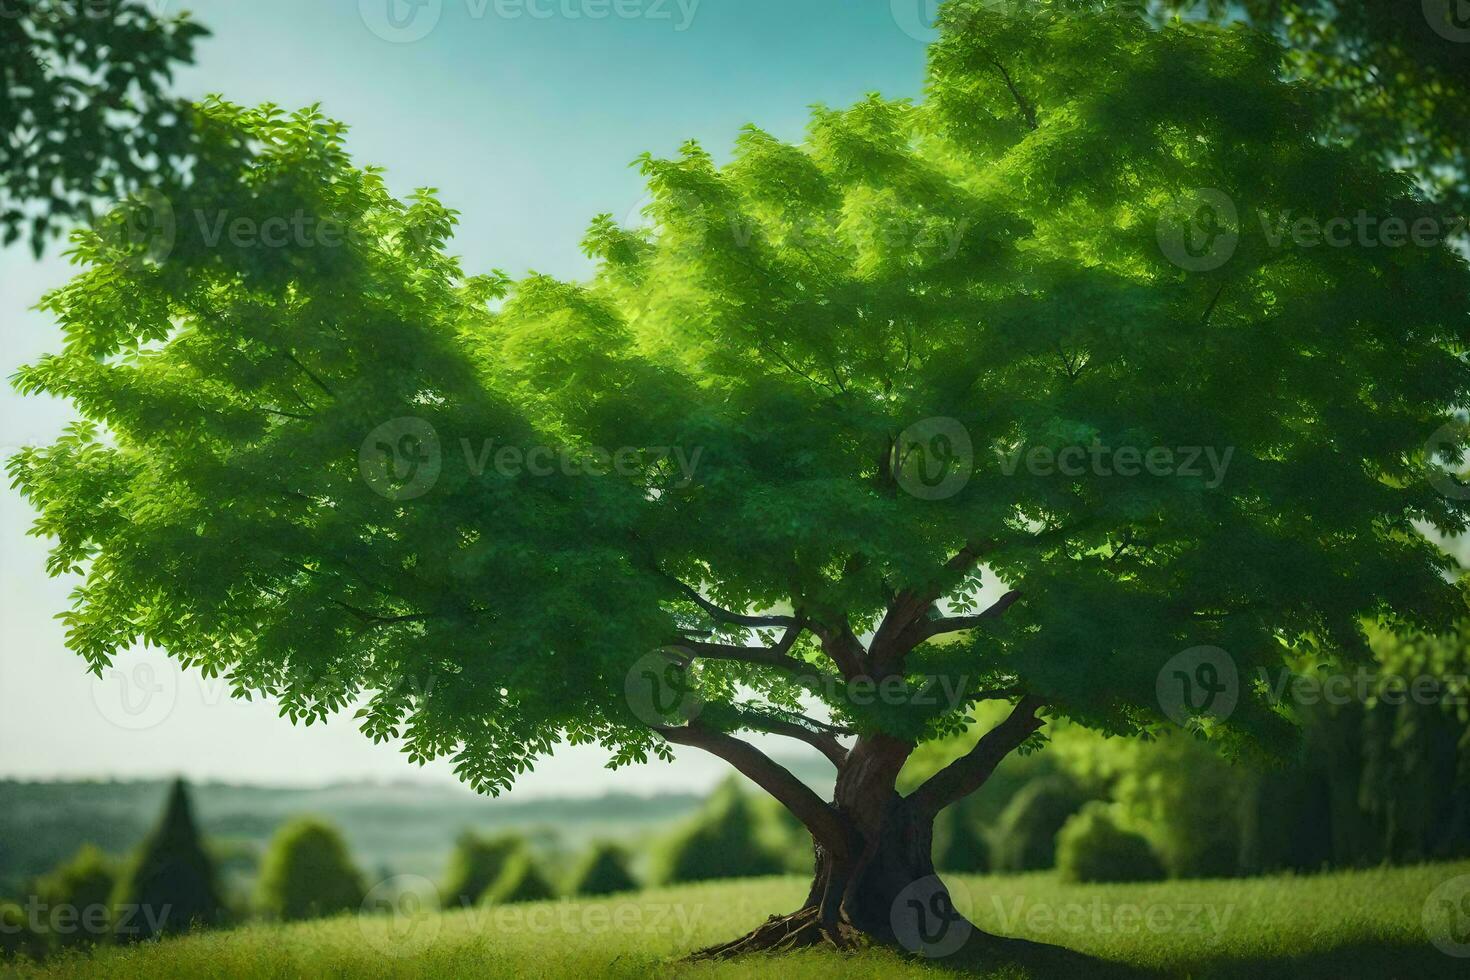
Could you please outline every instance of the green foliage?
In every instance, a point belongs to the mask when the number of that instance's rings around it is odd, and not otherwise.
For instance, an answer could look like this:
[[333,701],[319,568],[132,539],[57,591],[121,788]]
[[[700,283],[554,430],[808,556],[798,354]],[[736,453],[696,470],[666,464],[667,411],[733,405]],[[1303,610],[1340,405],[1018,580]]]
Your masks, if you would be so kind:
[[660,843],[654,857],[653,881],[668,884],[723,878],[751,877],[778,874],[785,870],[782,854],[772,846],[768,828],[750,797],[742,789],[738,779],[733,777],[719,786],[699,813]]
[[1056,837],[1056,867],[1062,880],[1080,882],[1119,882],[1159,880],[1166,876],[1164,866],[1147,839],[1137,832],[1120,827],[1108,804],[1093,801],[1069,818]]
[[1213,877],[1237,874],[1242,832],[1241,810],[1254,769],[1228,763],[1211,744],[1187,732],[1166,733],[1153,740],[1103,739],[1075,728],[1065,736],[1054,739],[1054,747],[1066,771],[1093,794],[1115,801],[1129,825],[1144,832],[1173,877]]
[[36,882],[35,894],[49,907],[70,909],[67,929],[54,931],[50,938],[56,945],[64,947],[100,942],[107,938],[111,899],[117,885],[118,871],[114,862],[95,846],[89,844],[83,846],[70,860]]
[[557,891],[528,848],[522,848],[507,857],[497,878],[486,890],[481,899],[485,904],[496,905],[541,901],[557,898]]
[[316,819],[303,818],[283,826],[272,841],[264,859],[257,889],[256,906],[267,916],[286,921],[330,916],[340,912],[360,910],[366,895],[361,873],[353,863],[340,833],[332,826]]
[[186,785],[181,778],[171,786],[162,817],[118,881],[112,899],[115,938],[121,942],[134,942],[218,924],[222,920],[224,905],[217,888],[214,868],[195,825]]
[[32,929],[25,909],[17,903],[0,900],[0,962],[22,956],[37,960],[46,954],[47,947],[46,938]]
[[567,892],[572,895],[606,895],[639,890],[639,885],[629,869],[627,854],[620,845],[600,841],[592,846],[572,872]]
[[489,887],[496,881],[510,856],[524,849],[528,845],[521,836],[510,834],[487,838],[471,831],[465,831],[457,838],[441,892],[441,903],[444,908],[467,907],[476,905]]
[[1056,835],[1069,818],[1080,810],[1089,799],[1070,779],[1059,775],[1038,780],[1028,784],[1015,795],[1000,816],[993,835],[992,866],[997,871],[1011,873],[1052,868],[1056,860]]
[[938,815],[934,828],[934,863],[937,870],[961,873],[985,873],[991,868],[991,848],[983,826],[978,818],[974,807],[969,805],[970,799],[952,805]]
[[[62,349],[18,374],[18,389],[68,400],[83,418],[52,446],[21,451],[9,468],[52,542],[51,572],[80,574],[66,640],[97,671],[133,643],[156,644],[246,696],[275,696],[290,719],[311,724],[365,695],[358,721],[374,740],[401,737],[412,761],[448,756],[472,787],[498,793],[561,740],[601,743],[619,765],[672,751],[627,699],[627,677],[645,654],[700,634],[741,647],[759,637],[714,618],[680,583],[731,609],[802,612],[782,658],[698,657],[684,671],[707,727],[761,730],[816,699],[839,724],[917,741],[966,729],[969,703],[917,698],[929,685],[1028,692],[1057,717],[1128,735],[1164,724],[1155,682],[1175,652],[1204,644],[1227,650],[1243,678],[1305,649],[1367,662],[1364,616],[1438,630],[1464,609],[1446,558],[1419,531],[1469,528],[1466,494],[1438,492],[1466,446],[1463,432],[1426,444],[1470,397],[1466,263],[1452,248],[1285,248],[1272,236],[1275,218],[1432,217],[1408,179],[1327,138],[1341,125],[1332,103],[1297,82],[1279,45],[1248,31],[1087,15],[1057,3],[1015,9],[951,0],[921,104],[870,97],[847,109],[818,108],[800,145],[745,128],[727,165],[691,142],[670,159],[641,158],[652,201],[640,229],[597,220],[584,243],[598,270],[588,283],[466,275],[447,250],[456,215],[425,191],[397,201],[376,171],[351,165],[338,126],[315,113],[210,103],[200,109],[200,160],[173,209],[263,221],[298,214],[348,230],[338,246],[214,242],[184,221],[171,244],[131,233],[147,203],[135,200],[75,244],[80,275],[43,304],[63,325]],[[982,574],[943,572],[949,558],[973,543],[988,572],[1022,596],[1000,620],[908,655],[898,696],[859,700],[816,635],[872,630],[896,591],[937,587],[946,610],[976,611]],[[1241,212],[1235,250],[1217,270],[1184,272],[1159,245],[1159,226],[1200,188],[1219,188]],[[1102,468],[1071,476],[993,462],[1098,445],[1140,456],[1155,448],[1228,450],[1228,471],[1127,477]],[[916,464],[897,445],[905,428],[934,417],[953,421],[977,448],[973,473],[941,501],[903,492]],[[1228,721],[1195,720],[1228,745],[1280,741],[1288,726],[1260,688],[1246,684]],[[485,445],[588,456],[623,448],[622,464],[596,476],[480,465]]]
[[162,19],[145,0],[110,0],[106,3],[8,0],[0,25],[0,222],[6,246],[27,233],[38,255],[47,236],[71,220],[88,218],[97,199],[114,201],[142,185],[158,185],[188,155],[192,142],[189,107],[170,98],[164,89],[177,67],[191,63],[195,43],[207,32],[184,18]]

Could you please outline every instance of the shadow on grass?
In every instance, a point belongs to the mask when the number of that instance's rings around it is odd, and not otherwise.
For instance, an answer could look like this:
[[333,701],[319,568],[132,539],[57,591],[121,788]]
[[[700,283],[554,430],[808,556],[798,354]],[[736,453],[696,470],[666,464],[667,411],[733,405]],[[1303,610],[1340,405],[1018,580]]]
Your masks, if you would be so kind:
[[1462,980],[1470,975],[1470,961],[1451,957],[1426,944],[1398,944],[1387,942],[1348,943],[1328,950],[1292,956],[1210,956],[1173,963],[1164,968],[1147,968],[1097,957],[1059,946],[1029,941],[978,934],[955,954],[933,964],[966,975],[1013,980],[1166,980],[1177,978],[1197,980],[1311,980]]

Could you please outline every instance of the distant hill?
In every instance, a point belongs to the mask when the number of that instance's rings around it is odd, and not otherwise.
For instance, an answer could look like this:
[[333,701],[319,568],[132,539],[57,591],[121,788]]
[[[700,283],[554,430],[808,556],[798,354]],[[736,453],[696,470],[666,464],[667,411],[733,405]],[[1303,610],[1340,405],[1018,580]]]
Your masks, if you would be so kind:
[[[407,872],[439,880],[455,837],[467,827],[491,833],[515,830],[528,834],[549,854],[574,851],[593,838],[638,839],[692,812],[703,799],[702,794],[608,795],[602,797],[518,800],[481,798],[457,787],[408,784],[344,784],[315,789],[278,788],[206,783],[193,785],[195,809],[203,830],[222,855],[227,876],[240,888],[253,878],[256,858],[277,826],[291,817],[309,812],[340,826],[359,865],[372,878]],[[88,841],[117,856],[128,853],[142,839],[162,808],[167,781],[22,782],[0,780],[0,897],[20,894],[27,878],[50,870]]]

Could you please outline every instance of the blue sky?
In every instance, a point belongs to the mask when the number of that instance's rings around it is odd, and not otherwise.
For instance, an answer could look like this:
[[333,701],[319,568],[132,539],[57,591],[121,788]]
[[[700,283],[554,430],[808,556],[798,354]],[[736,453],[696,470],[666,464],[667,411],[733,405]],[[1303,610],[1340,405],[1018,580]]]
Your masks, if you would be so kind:
[[[398,192],[429,185],[464,216],[456,245],[469,270],[537,271],[577,278],[588,268],[577,247],[592,215],[634,213],[643,194],[631,161],[645,151],[666,156],[693,137],[721,156],[747,121],[790,139],[800,139],[811,103],[847,104],[874,90],[889,96],[918,96],[934,0],[193,0],[153,0],[155,8],[192,11],[215,35],[203,43],[198,65],[178,78],[179,91],[195,97],[216,92],[242,104],[269,101],[291,108],[316,102],[352,127],[350,146],[359,162],[381,164]],[[418,775],[391,747],[371,745],[345,718],[324,728],[294,729],[268,704],[231,703],[221,687],[181,673],[157,652],[131,654],[104,680],[91,679],[64,646],[54,614],[64,608],[71,583],[44,578],[44,544],[25,535],[32,514],[12,492],[0,492],[0,776],[47,777],[160,775],[308,784],[340,779],[450,778],[442,765]],[[0,363],[6,376],[58,342],[53,325],[31,308],[43,292],[66,281],[68,269],[57,248],[37,263],[23,247],[0,251]],[[630,788],[630,775],[604,771],[600,751],[564,751],[524,780],[518,792],[525,795]],[[68,418],[64,405],[16,395],[0,390],[0,454],[52,438]],[[686,752],[677,764],[636,772],[636,789],[707,784],[725,774],[721,765]]]

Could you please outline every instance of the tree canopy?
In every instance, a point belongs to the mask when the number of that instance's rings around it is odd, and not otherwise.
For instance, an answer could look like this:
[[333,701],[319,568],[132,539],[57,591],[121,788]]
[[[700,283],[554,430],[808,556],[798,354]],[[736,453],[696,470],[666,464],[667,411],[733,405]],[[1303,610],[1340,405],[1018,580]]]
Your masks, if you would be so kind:
[[[636,228],[597,217],[584,243],[598,270],[588,282],[467,274],[448,251],[456,216],[427,190],[396,201],[376,170],[351,164],[339,126],[315,112],[204,105],[196,170],[165,211],[136,200],[75,242],[79,276],[44,302],[64,328],[63,349],[18,374],[19,389],[69,399],[82,419],[55,445],[22,451],[10,468],[54,544],[50,570],[82,576],[66,621],[68,642],[97,671],[128,646],[148,642],[309,724],[364,697],[359,723],[375,740],[401,736],[414,760],[450,755],[473,787],[499,792],[562,739],[606,745],[615,764],[671,754],[670,740],[720,753],[813,821],[826,811],[752,757],[739,729],[794,735],[840,762],[846,733],[913,743],[962,728],[979,699],[1019,702],[1005,749],[1035,739],[1038,710],[1125,734],[1166,722],[1156,683],[1170,657],[1201,645],[1225,650],[1242,677],[1296,649],[1367,659],[1364,618],[1440,629],[1464,608],[1444,556],[1416,529],[1466,530],[1466,493],[1441,491],[1463,438],[1430,439],[1467,400],[1467,265],[1447,244],[1331,247],[1282,237],[1282,219],[1438,220],[1409,179],[1332,141],[1333,105],[1291,76],[1281,47],[1255,32],[1189,24],[1154,31],[1142,19],[949,3],[921,103],[870,97],[846,109],[819,107],[801,144],[747,126],[724,161],[691,142],[672,158],[642,158],[652,202]],[[671,663],[690,711],[650,720],[626,694],[650,654]],[[1206,723],[1221,737],[1270,736],[1285,725],[1263,692],[1244,684],[1231,717]],[[1161,233],[1212,192],[1229,254],[1201,265],[1195,239]],[[979,784],[984,753],[943,770],[914,794],[936,810]],[[216,217],[302,221],[288,242],[210,235]],[[1030,461],[1096,447],[1109,455],[1070,474]],[[1167,453],[1167,472],[1137,465]]]
[[72,221],[89,218],[97,201],[113,202],[141,187],[170,186],[191,151],[194,134],[188,105],[170,96],[166,88],[176,68],[192,61],[195,42],[207,32],[184,17],[163,19],[143,0],[110,0],[105,3],[62,0],[8,0],[0,17],[0,226],[6,246],[26,235],[38,255],[48,237]]

